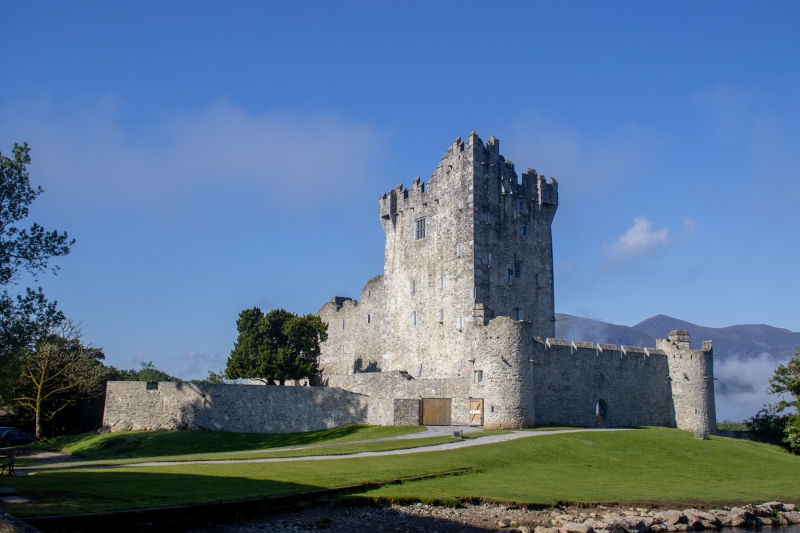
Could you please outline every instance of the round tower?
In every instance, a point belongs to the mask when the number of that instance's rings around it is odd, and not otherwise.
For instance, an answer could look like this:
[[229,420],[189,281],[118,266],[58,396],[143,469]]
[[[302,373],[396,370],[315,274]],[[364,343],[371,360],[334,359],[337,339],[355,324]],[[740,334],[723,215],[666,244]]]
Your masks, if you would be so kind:
[[470,397],[474,400],[482,400],[483,412],[483,427],[488,428],[510,428],[533,427],[535,422],[531,360],[533,352],[533,327],[531,321],[516,321],[508,317],[496,317],[484,326],[474,326],[474,358],[470,360],[472,371],[470,378]]
[[661,348],[667,353],[676,425],[679,429],[694,431],[697,438],[705,438],[716,432],[716,419],[713,377],[713,357],[712,342],[709,340],[703,341],[701,350],[691,350],[689,332],[685,330],[672,330],[667,339],[657,339],[657,348]]

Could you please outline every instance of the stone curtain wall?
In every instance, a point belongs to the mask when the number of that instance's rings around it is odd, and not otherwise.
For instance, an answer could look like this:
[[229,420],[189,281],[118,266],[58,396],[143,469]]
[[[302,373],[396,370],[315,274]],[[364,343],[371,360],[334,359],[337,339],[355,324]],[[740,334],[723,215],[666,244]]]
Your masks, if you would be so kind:
[[317,312],[322,321],[328,325],[328,340],[321,345],[320,368],[324,374],[346,374],[356,372],[371,372],[380,371],[383,366],[384,290],[383,276],[376,276],[368,281],[363,288],[360,302],[346,297],[334,297]]
[[303,387],[208,384],[195,384],[176,382],[108,382],[103,424],[112,431],[199,429],[257,433],[313,431],[357,423],[388,425],[392,423],[392,403],[388,400],[373,399],[334,387]]
[[370,401],[381,399],[391,402],[395,399],[452,398],[451,409],[452,423],[456,425],[466,425],[468,421],[468,413],[470,385],[466,377],[450,379],[416,379],[404,372],[396,371],[384,372],[326,376],[328,386],[337,387],[368,396]]
[[415,426],[421,424],[420,399],[393,399],[393,425],[400,426]]
[[596,346],[592,343],[576,341],[572,343],[561,339],[547,339],[546,343],[538,339],[534,346],[533,365],[535,389],[536,425],[566,425],[595,426],[596,404],[602,399],[608,409],[605,416],[606,426],[631,426],[646,425],[675,427],[674,411],[667,358],[662,350],[606,345]]

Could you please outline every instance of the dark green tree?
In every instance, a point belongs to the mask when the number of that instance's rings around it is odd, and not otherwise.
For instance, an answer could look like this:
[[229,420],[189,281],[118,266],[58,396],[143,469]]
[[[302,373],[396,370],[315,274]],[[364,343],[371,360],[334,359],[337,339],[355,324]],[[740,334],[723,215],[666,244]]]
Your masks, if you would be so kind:
[[781,394],[781,399],[777,406],[777,411],[780,412],[792,407],[796,411],[788,417],[785,427],[785,436],[784,440],[795,453],[800,453],[800,347],[795,351],[795,357],[791,358],[786,365],[779,365],[770,381],[770,385],[767,392],[771,394]]
[[238,336],[226,366],[225,375],[226,379],[256,379],[272,385],[277,381],[283,385],[287,379],[296,380],[313,376],[317,371],[318,358],[320,353],[320,343],[327,339],[327,327],[316,314],[300,316],[282,309],[273,310],[265,315],[258,307],[241,311],[237,324]]
[[8,405],[10,401],[10,386],[19,374],[21,354],[32,349],[38,340],[49,331],[64,321],[64,315],[56,309],[56,302],[47,302],[41,288],[34,290],[29,288],[22,294],[11,294],[8,287],[15,284],[21,271],[26,271],[34,276],[47,270],[57,272],[58,266],[50,266],[50,258],[67,255],[75,241],[69,239],[66,232],[48,231],[34,222],[29,229],[21,229],[17,224],[29,216],[29,206],[43,191],[40,187],[32,188],[27,168],[31,161],[29,148],[26,142],[21,146],[15,143],[11,158],[0,153],[0,289],[0,383],[0,403]]

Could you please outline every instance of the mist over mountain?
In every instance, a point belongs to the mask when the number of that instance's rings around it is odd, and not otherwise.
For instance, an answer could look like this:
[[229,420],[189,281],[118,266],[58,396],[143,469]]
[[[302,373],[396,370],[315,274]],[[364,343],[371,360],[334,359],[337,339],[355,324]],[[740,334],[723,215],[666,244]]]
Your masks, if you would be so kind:
[[774,403],[778,398],[765,394],[769,379],[778,365],[786,362],[800,346],[800,333],[761,324],[738,325],[721,328],[711,328],[663,315],[657,315],[632,326],[616,325],[597,320],[556,313],[556,337],[569,340],[579,340],[631,346],[655,347],[655,338],[665,338],[673,329],[684,329],[690,332],[692,348],[699,349],[703,340],[713,340],[715,389],[718,420],[743,420],[753,415],[766,403]]

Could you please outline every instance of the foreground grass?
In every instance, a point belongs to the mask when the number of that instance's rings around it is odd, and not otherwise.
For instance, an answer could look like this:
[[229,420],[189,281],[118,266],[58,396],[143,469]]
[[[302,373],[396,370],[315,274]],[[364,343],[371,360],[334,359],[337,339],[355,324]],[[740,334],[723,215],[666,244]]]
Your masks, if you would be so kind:
[[173,505],[285,493],[462,469],[475,469],[472,473],[393,485],[363,492],[360,497],[431,501],[454,501],[458,498],[481,498],[543,504],[562,502],[654,502],[714,504],[776,500],[800,503],[800,457],[791,455],[779,448],[755,442],[718,438],[707,441],[695,440],[691,433],[667,429],[646,429],[633,431],[554,434],[447,451],[367,458],[275,463],[193,464],[179,466],[39,472],[34,476],[5,479],[2,484],[15,486],[22,495],[32,498],[33,503],[3,509],[18,516],[64,514]]
[[[235,461],[274,458],[288,458],[318,456],[345,455],[366,452],[376,452],[406,449],[444,444],[460,440],[447,436],[443,436],[351,444],[333,444],[276,451],[242,452],[236,452],[166,456],[131,459],[125,459],[90,461],[77,463],[73,462],[56,463],[47,466],[47,470],[58,468],[79,468],[101,466],[111,466],[128,465],[140,463],[163,462],[218,461]],[[21,467],[29,466],[34,463],[30,461],[21,465]]]
[[425,426],[380,426],[350,425],[337,428],[312,432],[275,434],[217,432],[208,431],[138,432],[109,433],[101,435],[94,433],[62,437],[21,448],[44,449],[68,453],[86,460],[163,457],[177,455],[258,450],[348,442],[393,437],[423,431]]

